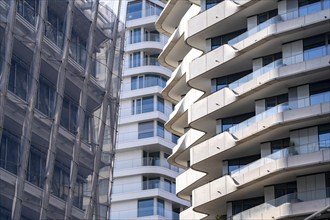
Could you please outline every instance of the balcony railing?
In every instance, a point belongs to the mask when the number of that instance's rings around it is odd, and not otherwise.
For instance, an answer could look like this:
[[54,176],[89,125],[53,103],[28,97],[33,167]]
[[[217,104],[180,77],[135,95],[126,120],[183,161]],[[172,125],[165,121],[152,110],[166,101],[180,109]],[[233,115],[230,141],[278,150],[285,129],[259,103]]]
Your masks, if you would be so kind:
[[283,60],[281,59],[279,59],[249,74],[229,84],[228,87],[233,90],[234,89],[256,78],[272,70],[280,67],[283,66]]
[[155,107],[153,105],[149,106],[142,106],[142,108],[147,108],[152,110],[150,111],[144,111],[144,109],[139,109],[139,111],[135,108],[134,112],[133,109],[131,107],[125,108],[120,108],[120,116],[123,117],[137,115],[139,115],[152,112],[156,112],[156,111],[164,114],[168,116],[169,115],[170,115],[172,111],[172,107],[164,106],[163,111],[157,109],[157,107]]
[[279,159],[297,155],[300,155],[315,152],[324,149],[330,149],[330,139],[325,141],[312,143],[301,145],[288,147],[280,150],[274,153],[259,159],[253,162],[235,170],[231,172],[231,176],[234,177],[244,174],[261,167],[274,161]]
[[171,170],[177,172],[179,172],[179,168],[175,167],[176,166],[171,165],[166,161],[168,160],[158,158],[148,157],[144,157],[146,158],[141,158],[129,160],[116,160],[115,163],[115,168],[118,170],[126,169],[130,168],[129,169],[136,167],[150,166],[154,166],[163,167]]
[[171,193],[175,194],[175,184],[173,184],[167,185],[165,181],[157,180],[147,180],[149,181],[130,182],[132,183],[122,184],[117,184],[115,183],[113,187],[113,194],[125,193],[132,192],[138,192],[142,190],[158,189]]
[[242,34],[234,38],[229,41],[228,42],[229,45],[233,45],[249,37],[266,28],[274,24],[276,24],[285,21],[294,19],[300,17],[323,10],[330,8],[330,4],[323,3],[321,8],[320,6],[319,8],[314,7],[314,4],[311,4],[305,7],[306,12],[302,12],[302,8],[298,9],[281,14],[278,15],[262,23]]
[[148,57],[150,58],[145,58],[143,62],[143,65],[146,66],[160,66],[158,59],[159,58],[153,57]]
[[[325,188],[311,191],[299,192],[288,194],[280,197],[273,200],[268,201],[260,205],[254,207],[250,209],[244,211],[229,218],[227,218],[231,220],[252,219],[260,219],[260,218],[263,213],[267,213],[273,209],[285,204],[299,203],[302,202],[317,200],[328,198],[330,197],[329,193],[330,187]],[[287,213],[285,214],[289,214],[291,213]]]
[[253,117],[233,126],[227,129],[231,133],[235,133],[252,125],[266,118],[274,115],[278,113],[284,112],[296,108],[300,108],[322,103],[329,102],[330,92],[330,91],[313,95],[313,99],[318,99],[317,103],[315,103],[311,102],[311,97],[294,100],[284,103],[280,104],[261,113]]
[[[171,210],[166,209],[161,211],[157,210],[157,207],[145,207],[147,208],[139,209],[129,209],[121,211],[111,211],[110,215],[110,219],[139,219],[139,217],[142,217],[150,219],[169,219],[178,220],[179,218],[179,213],[175,212],[174,212]],[[151,214],[143,215],[139,216],[139,212],[142,213],[140,212],[153,213]],[[155,216],[159,216],[160,217],[155,217]]]

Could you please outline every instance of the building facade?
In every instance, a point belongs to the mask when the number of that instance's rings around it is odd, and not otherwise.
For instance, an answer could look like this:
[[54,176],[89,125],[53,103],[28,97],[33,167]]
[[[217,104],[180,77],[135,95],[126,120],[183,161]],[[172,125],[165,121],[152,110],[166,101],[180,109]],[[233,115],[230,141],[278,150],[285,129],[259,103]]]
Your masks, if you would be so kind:
[[190,204],[186,201],[177,198],[175,194],[175,179],[180,171],[177,167],[168,164],[167,159],[176,143],[178,137],[164,130],[164,124],[172,110],[172,102],[164,100],[160,94],[172,71],[159,65],[158,56],[168,39],[166,36],[156,31],[154,24],[165,5],[160,1],[138,0],[136,1],[128,1],[126,19],[126,32],[125,57],[120,108],[120,115],[118,129],[118,142],[116,152],[114,175],[114,182],[111,197],[111,219],[178,219],[180,210]]
[[[0,219],[85,219],[100,218],[100,208],[98,197],[100,168],[111,164],[111,157],[106,157],[112,150],[115,138],[116,122],[121,74],[121,47],[124,35],[123,26],[117,18],[113,10],[98,1],[68,0],[46,1],[34,0],[0,0],[0,39],[1,43],[0,52],[0,140]],[[105,202],[105,212],[109,205],[109,200]]]
[[165,126],[167,130],[181,137],[168,159],[171,164],[186,170],[176,178],[177,197],[191,201],[192,206],[179,214],[182,219],[328,219],[330,215],[330,67],[330,0],[270,0],[266,1],[248,0],[169,0],[156,23],[157,31],[172,35],[159,57],[159,62],[164,66],[175,69],[162,93],[164,98],[177,103]]

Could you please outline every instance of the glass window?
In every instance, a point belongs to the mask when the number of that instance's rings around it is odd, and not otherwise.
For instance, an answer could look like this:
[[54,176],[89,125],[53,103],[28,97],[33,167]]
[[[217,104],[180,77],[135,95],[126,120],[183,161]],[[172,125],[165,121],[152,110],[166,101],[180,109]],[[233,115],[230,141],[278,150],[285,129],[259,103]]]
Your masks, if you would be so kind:
[[148,152],[144,151],[143,154],[144,162],[144,166],[160,166],[160,152]]
[[266,110],[267,110],[276,106],[280,104],[288,102],[288,94],[284,94],[280,95],[271,97],[265,99],[265,106]]
[[206,10],[214,6],[223,1],[225,0],[206,0]]
[[130,31],[130,44],[137,43],[141,42],[141,28],[137,28]]
[[55,105],[55,93],[54,89],[45,79],[41,77],[40,79],[38,91],[38,101],[36,105],[36,106],[41,112],[50,117],[52,117]]
[[142,16],[142,1],[135,1],[131,2],[128,2],[127,11],[127,20],[131,20],[141,18]]
[[325,80],[327,81],[315,82],[317,83],[312,83],[309,85],[310,93],[310,104],[313,105],[322,103],[330,101],[330,80]]
[[158,177],[145,177],[144,175],[143,180],[143,190],[151,189],[160,188],[160,178]]
[[275,10],[268,11],[257,15],[257,23],[258,25],[268,20],[273,17],[274,17],[278,14],[278,10],[277,9],[273,9]]
[[321,0],[299,0],[298,4],[299,8],[299,16],[303,16],[320,11],[322,7]]
[[323,34],[307,38],[303,40],[304,56],[304,60],[309,60],[318,58],[322,56],[324,56],[328,53],[327,49],[327,45],[329,45],[330,38],[330,34],[328,32],[327,34]]
[[178,139],[180,138],[178,135],[172,134],[172,142],[176,144],[178,143]]
[[132,54],[130,54],[130,68],[135,67],[139,67],[141,65],[140,60],[140,52],[135,52]]
[[24,17],[27,21],[33,25],[35,25],[35,23],[37,15],[39,9],[38,8],[39,4],[39,0],[19,0],[17,6],[17,12]]
[[27,100],[27,94],[29,90],[29,84],[30,80],[29,73],[29,69],[27,65],[17,58],[15,56],[13,60],[12,59],[10,74],[8,89],[23,100]]
[[164,99],[158,96],[157,97],[157,111],[159,111],[163,113],[164,113]]
[[[286,183],[278,184],[274,185],[274,188],[275,198],[278,198],[289,194],[296,193],[297,191],[297,183],[295,182],[288,182],[290,183]],[[280,202],[282,202],[281,200]]]
[[12,173],[17,174],[18,163],[19,159],[19,140],[15,137],[11,135],[4,132],[2,136],[0,153],[0,166],[5,169]]
[[153,215],[153,198],[150,199],[138,200],[138,217],[149,216]]
[[135,76],[131,78],[131,90],[134,90],[138,88],[137,85],[138,80],[137,82],[137,76]]
[[171,192],[171,181],[166,179],[164,181],[164,187],[165,191],[170,192]]
[[154,97],[152,96],[148,97],[143,97],[142,100],[142,113],[152,112],[154,109],[154,101],[153,103]]
[[263,203],[264,203],[264,197],[256,197],[258,198],[253,198],[241,200],[233,201],[232,204],[232,214],[234,215],[249,209],[259,205]]
[[229,84],[253,72],[251,71],[253,70],[247,70],[240,72],[231,74],[226,76],[215,78],[211,80],[212,87],[211,88],[212,92],[218,91],[224,88],[229,86]]
[[242,29],[237,31],[236,31],[226,34],[222,35],[217,37],[211,38],[211,50],[213,50],[223,45],[229,43],[227,42],[234,38],[247,31],[245,30],[247,29]]
[[289,147],[290,145],[290,138],[286,138],[282,139],[276,140],[270,142],[271,144],[271,152],[272,154],[278,151]]
[[164,216],[165,216],[165,207],[164,200],[158,198],[157,201],[157,215]]
[[260,155],[254,155],[252,156],[244,157],[228,160],[228,173],[232,173],[231,172],[245,166],[246,165],[251,163],[259,159],[260,159]]
[[272,63],[277,60],[278,60],[282,58],[282,54],[281,52],[279,53],[273,54],[262,57],[262,63],[263,67],[268,65]]
[[33,151],[31,151],[30,154],[28,168],[27,180],[33,184],[39,187],[42,187],[43,183],[43,177],[45,170],[44,171],[45,165],[45,159],[41,157],[40,153],[37,153]]
[[319,145],[320,149],[326,148],[330,148],[330,124],[326,124],[324,125],[319,125],[318,128],[318,133]]
[[149,121],[151,122],[147,122],[139,123],[138,126],[138,138],[141,139],[146,138],[153,137],[154,133],[153,135],[153,121]]
[[230,128],[237,124],[238,124],[254,116],[256,114],[254,113],[247,113],[245,114],[244,114],[232,117],[222,119],[221,124],[221,128],[219,132],[221,133],[222,132],[230,130],[228,129]]
[[161,122],[157,121],[157,136],[164,138],[164,124]]

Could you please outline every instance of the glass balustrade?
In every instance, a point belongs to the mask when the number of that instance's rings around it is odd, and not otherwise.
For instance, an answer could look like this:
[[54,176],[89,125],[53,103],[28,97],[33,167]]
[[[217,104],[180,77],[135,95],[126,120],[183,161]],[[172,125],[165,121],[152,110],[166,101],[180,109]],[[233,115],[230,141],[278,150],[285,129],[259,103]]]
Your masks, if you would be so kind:
[[[146,209],[149,213],[150,212],[149,208],[143,208],[139,210],[138,209],[129,209],[122,211],[111,211],[110,215],[110,219],[137,219],[138,213],[139,211],[141,212],[145,211],[142,209]],[[178,213],[171,210],[165,209],[164,212],[161,212],[165,215],[161,215],[161,217],[158,218],[160,219],[175,219],[176,216],[178,216]],[[146,219],[146,217],[150,219],[155,219],[155,218],[151,216],[157,216],[157,211],[157,207],[154,207],[152,211],[153,213],[153,215],[144,216]],[[160,215],[158,215],[159,217]]]
[[179,168],[175,167],[176,166],[171,165],[166,161],[168,160],[164,160],[157,158],[156,159],[151,157],[143,157],[145,158],[140,158],[128,160],[116,160],[115,163],[115,168],[118,170],[126,169],[130,169],[135,167],[152,166],[158,166],[166,168],[176,172],[179,172]]
[[[278,208],[282,205],[287,204],[299,203],[304,202],[316,200],[324,199],[329,197],[329,194],[325,193],[329,191],[329,187],[326,188],[309,191],[299,192],[288,194],[267,202],[244,211],[238,214],[233,216],[229,219],[233,220],[250,219],[255,219],[260,218],[260,214],[269,212],[273,209]],[[286,214],[290,214],[293,210],[287,208],[288,213]]]
[[158,189],[161,190],[171,193],[175,194],[175,184],[171,184],[171,186],[167,186],[165,181],[159,180],[151,180],[147,181],[142,181],[132,182],[124,184],[116,184],[116,182],[113,186],[113,194],[127,193],[130,192],[139,192],[142,190]]
[[230,89],[234,89],[256,78],[272,70],[280,67],[283,66],[283,62],[282,59],[279,59],[249,74],[229,84],[228,86]]
[[167,106],[166,106],[162,109],[165,111],[160,111],[152,105],[146,105],[141,107],[144,109],[148,108],[151,111],[141,111],[140,109],[138,112],[136,108],[134,112],[131,107],[124,108],[120,108],[120,113],[119,113],[121,117],[124,117],[136,115],[140,115],[145,113],[156,112],[160,112],[165,114],[166,115],[170,115],[172,112],[172,108]]
[[322,6],[316,8],[314,4],[305,5],[303,9],[301,8],[286,12],[287,13],[280,14],[262,23],[242,34],[234,38],[229,41],[228,42],[229,45],[233,45],[247,38],[264,29],[274,24],[276,24],[285,21],[294,19],[300,17],[323,10],[328,9],[330,8],[330,3],[327,1],[322,1]]
[[[325,92],[321,93],[312,95],[316,98],[310,97],[295,100],[291,100],[290,102],[280,104],[261,113],[251,118],[233,126],[227,129],[230,133],[235,133],[252,125],[258,122],[276,114],[290,110],[304,107],[311,106],[311,98],[312,100],[314,99],[318,101],[312,102],[312,103],[317,104],[326,103],[324,102],[329,102],[330,96],[330,92]],[[293,106],[297,106],[298,107],[293,107]]]
[[257,169],[276,160],[292,156],[305,154],[314,152],[318,151],[322,149],[328,149],[324,146],[327,146],[330,150],[330,140],[326,140],[328,141],[317,142],[301,145],[293,146],[286,148],[280,150],[274,153],[259,159],[251,163],[232,171],[231,174],[232,177],[236,177],[245,173],[247,173],[255,169]]

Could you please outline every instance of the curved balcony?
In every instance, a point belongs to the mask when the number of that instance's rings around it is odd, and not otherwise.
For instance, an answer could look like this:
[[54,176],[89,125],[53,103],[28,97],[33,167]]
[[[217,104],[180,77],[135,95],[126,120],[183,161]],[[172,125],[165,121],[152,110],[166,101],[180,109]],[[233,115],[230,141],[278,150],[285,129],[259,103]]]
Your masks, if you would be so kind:
[[190,87],[186,84],[186,74],[189,69],[189,63],[194,59],[200,56],[203,53],[200,51],[195,49],[191,49],[185,57],[179,66],[175,69],[170,78],[167,82],[166,87],[163,89],[162,94],[165,99],[173,101],[175,103],[179,102],[181,99],[181,94],[185,94],[189,91]]
[[[121,96],[121,100],[130,99],[132,98],[145,96],[151,94],[161,94],[162,90],[163,89],[161,85],[155,86],[147,87],[131,90],[131,83],[122,83],[122,89]],[[169,113],[170,113],[173,111],[171,110]]]
[[193,89],[191,89],[181,101],[176,105],[174,110],[169,116],[169,118],[165,125],[165,128],[169,131],[180,136],[184,133],[184,128],[188,123],[188,113],[187,111],[189,107],[203,95],[204,94],[200,91]]
[[158,41],[157,39],[154,40],[145,40],[138,43],[128,44],[127,44],[125,48],[125,52],[142,51],[147,51],[154,52],[158,53],[161,52],[166,42],[164,38],[160,36]]
[[[330,92],[320,95],[320,103],[312,105],[309,104],[309,98],[305,99],[297,100],[297,103],[301,103],[304,107],[296,108],[292,108],[291,104],[283,104],[266,111],[230,128],[228,132],[224,132],[217,135],[210,139],[195,146],[191,150],[191,154],[193,154],[191,164],[194,169],[209,173],[211,174],[215,172],[214,168],[210,168],[207,164],[211,163],[220,165],[220,162],[226,158],[232,158],[239,151],[244,150],[244,147],[248,147],[252,145],[258,145],[259,143],[267,141],[267,135],[271,133],[275,136],[286,129],[289,125],[291,130],[303,127],[314,126],[318,124],[324,123],[324,120],[328,120],[327,116],[330,112],[329,93]],[[247,140],[251,141],[247,146]],[[282,125],[288,125],[285,127]]]
[[190,207],[186,209],[180,213],[180,219],[185,220],[198,219],[202,219],[206,217],[207,217],[207,215],[196,212],[192,209],[194,208],[192,207],[187,206]]
[[163,112],[156,110],[156,109],[150,112],[132,114],[132,109],[131,107],[125,108],[120,108],[120,115],[119,124],[122,125],[136,122],[149,120],[156,119],[162,119],[160,120],[165,121],[168,119],[168,115],[172,112],[172,108],[167,106],[164,107],[164,112]]
[[232,216],[230,216],[227,218],[231,220],[252,219],[258,219],[262,220],[271,219],[287,218],[291,216],[302,216],[309,215],[318,211],[323,207],[326,208],[330,203],[330,198],[327,192],[329,192],[330,188],[327,188],[309,191],[298,192],[284,195],[280,197],[273,200],[268,201],[260,205],[254,207]]
[[246,60],[248,60],[256,56],[256,53],[260,55],[268,53],[276,48],[280,48],[282,44],[279,42],[288,42],[311,36],[312,33],[322,33],[325,28],[326,30],[326,24],[330,16],[330,9],[324,10],[296,18],[286,15],[289,20],[285,20],[281,22],[273,24],[255,33],[254,32],[246,38],[232,45],[226,44],[216,49],[193,61],[190,66],[190,71],[187,77],[189,85],[193,87],[204,91],[209,94],[210,90],[208,82],[212,78],[219,77],[219,72],[226,72],[226,68],[230,68],[234,72],[238,72],[242,69],[248,69]]
[[120,132],[118,136],[118,140],[117,151],[131,149],[135,148],[138,149],[142,149],[150,147],[154,150],[160,150],[166,148],[172,149],[175,145],[172,141],[171,139],[172,135],[168,132],[164,131],[164,137],[160,137],[155,134],[149,137],[140,138],[139,140],[138,135],[138,131],[134,131],[130,132]]
[[184,40],[184,35],[187,30],[187,23],[193,16],[197,15],[200,9],[198,6],[192,5],[186,13],[182,18],[179,24],[174,32],[169,39],[167,44],[164,46],[163,50],[159,56],[159,60],[160,64],[167,67],[172,69],[176,68],[190,50],[191,48],[187,45],[186,44]]
[[115,166],[116,170],[115,171],[116,177],[121,176],[121,177],[147,173],[153,173],[161,175],[165,175],[170,177],[174,179],[180,172],[179,168],[176,167],[170,164],[164,159],[157,159],[150,157],[142,157],[144,158],[139,158],[127,160],[119,160],[119,159],[115,161]]
[[164,67],[157,65],[142,65],[142,66],[131,68],[127,68],[126,67],[124,76],[126,77],[128,76],[132,76],[141,74],[146,73],[155,73],[164,76],[168,78],[171,76],[171,70],[168,69]]
[[188,27],[189,31],[185,37],[188,44],[195,48],[205,51],[207,50],[206,39],[212,38],[212,37],[231,32],[233,30],[237,30],[245,28],[245,22],[246,18],[252,15],[257,11],[265,11],[268,9],[273,7],[278,2],[266,1],[262,1],[248,0],[240,1],[226,0],[219,3],[213,7],[209,9],[204,11],[193,18],[188,22]]
[[[328,48],[319,58],[308,60],[302,62],[304,54],[298,54],[294,56],[288,57],[278,60],[247,75],[236,81],[229,84],[227,88],[217,91],[192,105],[190,117],[188,121],[192,127],[201,130],[214,134],[215,131],[210,129],[204,122],[213,120],[230,115],[241,114],[241,109],[239,106],[244,105],[247,107],[256,100],[269,96],[276,90],[280,90],[285,91],[288,86],[296,86],[298,81],[313,82],[315,78],[321,79],[325,79],[327,69],[329,65],[330,56],[326,54],[330,53],[330,48]],[[201,108],[201,106],[209,106],[206,108]],[[254,105],[248,108],[253,109]],[[310,53],[306,53],[308,57]],[[296,80],[298,76],[300,80]]]
[[262,167],[256,172],[250,172],[246,175],[246,179],[238,178],[233,178],[228,175],[222,177],[198,188],[193,191],[193,198],[194,210],[200,212],[208,214],[213,214],[217,213],[224,216],[227,212],[226,207],[226,201],[232,201],[243,198],[249,195],[251,196],[260,194],[260,188],[267,185],[274,184],[285,178],[291,179],[294,177],[311,173],[320,172],[327,172],[330,161],[330,150],[328,147],[327,149],[301,154],[291,156],[278,159]]
[[[188,202],[178,198],[172,193],[162,188],[152,188],[154,189],[138,190],[133,190],[129,192],[118,193],[114,193],[112,196],[112,202],[119,202],[127,200],[142,199],[149,197],[156,197],[165,198],[170,201],[180,204],[183,204],[188,205]],[[126,187],[130,187],[128,186],[126,185]]]
[[[176,187],[177,195],[178,197],[189,201],[192,190],[210,181],[212,179],[202,178],[206,176],[206,174],[205,173],[197,171],[192,169],[188,169],[183,173],[178,176],[177,176],[176,180],[177,184]],[[203,181],[199,180],[203,179]]]
[[[158,18],[158,15],[156,14],[152,14],[149,16],[141,17],[134,19],[128,19],[126,22],[126,28],[131,28],[141,26],[151,25],[155,23]],[[140,12],[136,12],[136,15],[135,15],[131,13],[132,16],[137,16],[142,13]]]
[[162,13],[160,15],[157,20],[155,24],[156,28],[159,32],[169,36],[169,35],[173,35],[172,34],[179,25],[179,23],[186,12],[190,7],[191,5],[188,0],[169,0],[163,9]]
[[180,167],[184,169],[187,169],[187,163],[190,159],[190,154],[189,149],[193,146],[198,143],[200,138],[204,135],[204,132],[192,129],[189,129],[184,135],[179,138],[177,145],[173,148],[172,153],[169,157],[168,159],[169,163],[173,164],[178,167]]
[[[112,211],[110,217],[112,219],[120,219],[135,220],[140,218],[143,219],[178,219],[178,213],[171,211],[173,210],[166,209],[160,213],[157,213],[157,209],[156,208],[150,209],[149,207],[145,207],[147,208],[137,209],[127,209],[120,211]],[[138,217],[138,213],[141,212],[145,213],[143,212],[150,213],[148,212],[154,213],[147,216],[144,216]],[[166,198],[165,196],[160,194],[161,197]],[[188,205],[185,206],[189,206],[189,203]]]

